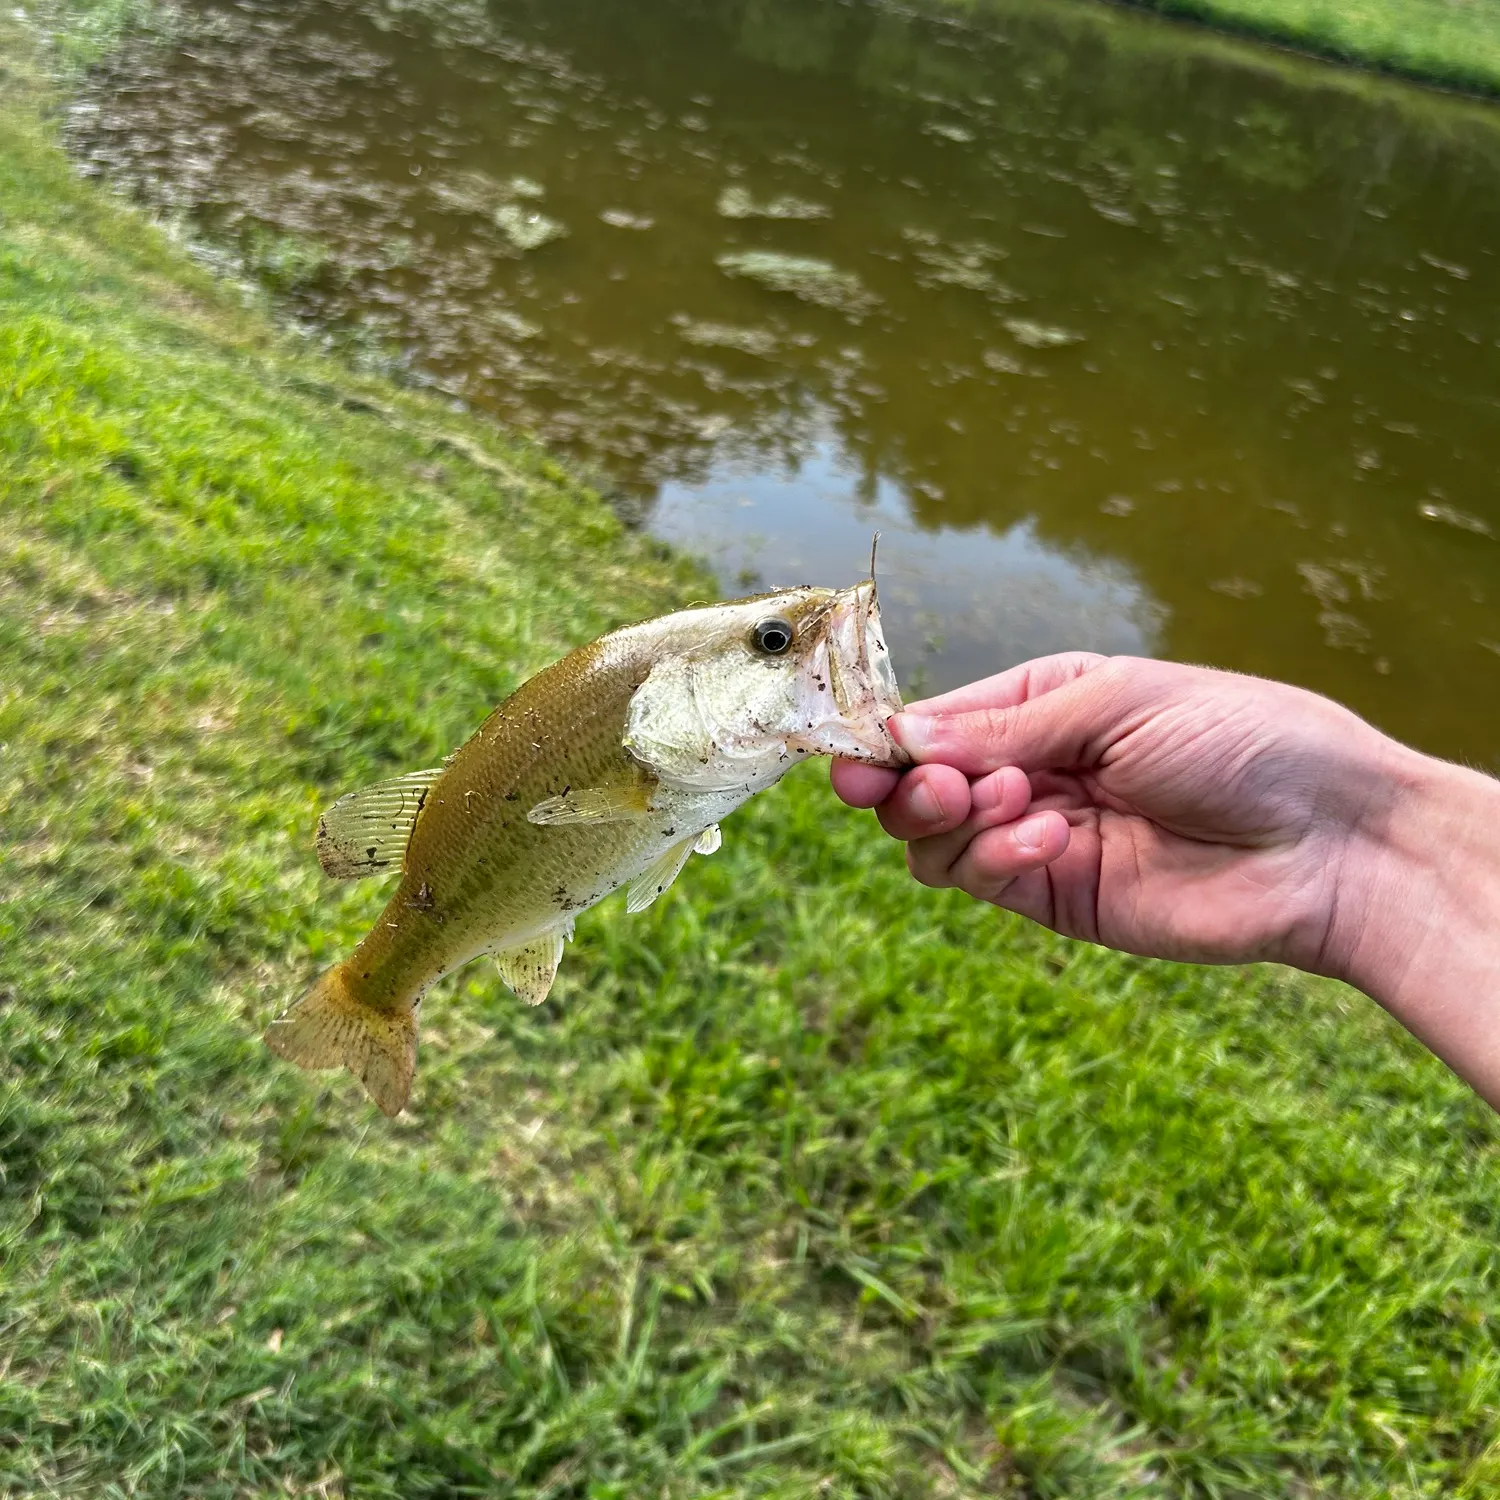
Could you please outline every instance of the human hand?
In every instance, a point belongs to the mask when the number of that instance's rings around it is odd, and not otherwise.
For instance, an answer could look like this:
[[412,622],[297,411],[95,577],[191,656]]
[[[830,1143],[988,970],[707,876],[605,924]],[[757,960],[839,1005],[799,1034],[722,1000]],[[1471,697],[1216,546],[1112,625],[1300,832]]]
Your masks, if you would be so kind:
[[908,709],[891,721],[894,734],[919,765],[905,775],[844,762],[834,765],[834,788],[852,806],[876,806],[884,829],[907,842],[912,875],[928,886],[954,886],[1072,936],[1145,955],[1207,963],[1274,959],[1326,974],[1344,971],[1358,935],[1337,920],[1352,909],[1351,895],[1375,878],[1377,836],[1399,783],[1398,762],[1409,753],[1338,704],[1285,684],[1166,662],[1073,654],[1040,659]]
[[1331,701],[1280,683],[1164,662],[1074,654],[1044,658],[910,708],[892,719],[893,734],[918,764],[904,774],[846,762],[833,765],[834,788],[851,806],[876,808],[885,830],[908,843],[908,865],[929,886],[954,886],[1073,936],[1148,956],[1200,962],[1278,961],[1348,981],[1371,995],[1500,1110],[1500,781],[1405,748]]

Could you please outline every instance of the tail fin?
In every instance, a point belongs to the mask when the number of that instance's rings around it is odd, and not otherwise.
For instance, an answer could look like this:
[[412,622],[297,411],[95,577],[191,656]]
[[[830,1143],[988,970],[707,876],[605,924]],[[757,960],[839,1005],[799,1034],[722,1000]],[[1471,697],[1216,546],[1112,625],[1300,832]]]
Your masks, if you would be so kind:
[[282,1016],[269,1025],[262,1039],[276,1054],[306,1069],[334,1068],[342,1064],[358,1077],[379,1108],[388,1116],[399,1115],[409,1097],[415,1066],[417,1032],[415,1011],[389,1012],[363,1003],[357,995],[346,964],[339,964],[322,974],[312,987]]

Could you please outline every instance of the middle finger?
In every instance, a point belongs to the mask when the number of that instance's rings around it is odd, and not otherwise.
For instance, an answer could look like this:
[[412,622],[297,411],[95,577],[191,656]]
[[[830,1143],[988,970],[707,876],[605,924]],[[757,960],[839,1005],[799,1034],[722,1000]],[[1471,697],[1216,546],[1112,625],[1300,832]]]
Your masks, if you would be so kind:
[[877,809],[877,815],[885,831],[893,837],[907,841],[945,833],[960,826],[972,813],[972,796],[968,778],[954,768],[935,763],[916,767],[906,772],[890,795]]
[[915,877],[929,886],[944,886],[952,883],[950,871],[976,836],[987,829],[1014,821],[1026,811],[1031,801],[1030,779],[1017,768],[1007,766],[976,780],[970,791],[971,813],[958,827],[909,841],[908,865]]

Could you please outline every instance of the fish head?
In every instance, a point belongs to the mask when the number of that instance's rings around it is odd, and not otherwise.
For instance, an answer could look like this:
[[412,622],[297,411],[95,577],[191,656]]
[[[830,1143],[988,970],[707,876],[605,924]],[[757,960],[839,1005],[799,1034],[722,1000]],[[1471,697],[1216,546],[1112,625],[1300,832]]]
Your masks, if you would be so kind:
[[874,582],[867,580],[847,590],[798,587],[683,612],[662,619],[652,670],[632,699],[627,717],[625,747],[664,780],[685,788],[756,791],[778,778],[795,761],[811,755],[835,756],[888,766],[905,765],[908,759],[891,738],[886,722],[902,705],[883,632]]

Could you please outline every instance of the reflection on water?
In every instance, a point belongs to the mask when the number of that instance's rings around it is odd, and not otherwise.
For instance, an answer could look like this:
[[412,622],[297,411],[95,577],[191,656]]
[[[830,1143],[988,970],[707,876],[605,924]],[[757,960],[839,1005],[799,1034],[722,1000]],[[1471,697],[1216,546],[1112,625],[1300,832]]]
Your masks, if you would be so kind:
[[171,51],[132,50],[75,111],[70,138],[84,158],[236,244],[314,326],[405,353],[416,371],[587,460],[663,534],[709,553],[726,579],[848,581],[879,523],[897,664],[939,686],[1063,645],[1154,651],[1288,677],[1336,694],[1393,730],[1439,751],[1500,765],[1500,286],[1500,114],[1214,43],[1127,14],[1000,0],[983,34],[867,4],[788,0],[496,0],[488,7],[435,0],[201,0]]
[[882,613],[903,653],[898,663],[908,700],[926,691],[994,672],[999,650],[1007,661],[1072,649],[1081,641],[1103,652],[1147,654],[1155,643],[1158,614],[1127,569],[1107,558],[1042,542],[1028,517],[1001,533],[914,525],[906,495],[890,480],[878,480],[873,494],[861,491],[861,477],[840,463],[838,443],[830,439],[781,473],[760,465],[724,465],[696,483],[665,482],[653,513],[653,529],[665,539],[704,552],[723,580],[749,590],[770,585],[765,558],[775,558],[776,577],[839,579],[868,555],[873,531],[879,530]]

